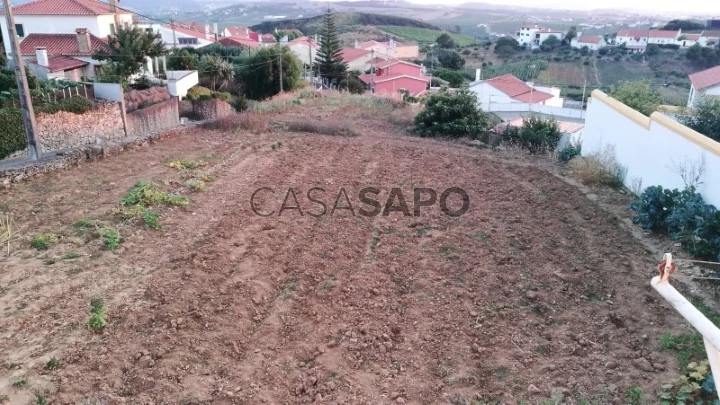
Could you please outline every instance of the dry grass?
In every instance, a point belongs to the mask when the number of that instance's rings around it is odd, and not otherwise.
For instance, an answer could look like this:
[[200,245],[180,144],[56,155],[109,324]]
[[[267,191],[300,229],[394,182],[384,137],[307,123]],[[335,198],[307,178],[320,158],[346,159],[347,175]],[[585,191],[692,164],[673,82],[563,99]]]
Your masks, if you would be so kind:
[[344,125],[340,124],[320,123],[304,121],[299,121],[297,122],[292,122],[288,123],[288,131],[295,132],[300,132],[313,133],[325,135],[351,137],[360,135],[350,128]]
[[14,222],[13,218],[9,213],[4,215],[0,215],[0,247],[6,247],[7,255],[10,255],[11,246],[11,242],[15,240],[19,237],[18,229]]
[[616,161],[614,146],[607,146],[598,152],[584,157],[578,156],[570,161],[569,165],[585,185],[603,185],[618,189],[624,187],[624,183],[627,172],[627,168]]
[[242,132],[260,133],[267,132],[269,129],[268,121],[266,115],[261,112],[255,111],[250,111],[235,115],[202,124],[203,129],[224,131],[228,132],[244,131]]

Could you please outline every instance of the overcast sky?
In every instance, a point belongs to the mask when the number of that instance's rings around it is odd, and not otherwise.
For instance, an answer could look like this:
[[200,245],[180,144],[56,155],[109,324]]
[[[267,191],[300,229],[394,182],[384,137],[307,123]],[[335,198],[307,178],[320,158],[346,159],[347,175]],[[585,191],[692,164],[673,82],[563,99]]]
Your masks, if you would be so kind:
[[[584,9],[605,8],[641,10],[651,12],[688,12],[693,14],[706,13],[710,16],[720,16],[720,0],[641,0],[637,1],[619,0],[586,0],[578,1],[556,0],[537,0],[533,1],[521,0],[483,0],[479,2],[485,3],[528,6],[539,7],[549,7],[561,9],[567,8],[572,9]],[[473,2],[466,0],[407,0],[414,3],[429,4],[459,4]]]

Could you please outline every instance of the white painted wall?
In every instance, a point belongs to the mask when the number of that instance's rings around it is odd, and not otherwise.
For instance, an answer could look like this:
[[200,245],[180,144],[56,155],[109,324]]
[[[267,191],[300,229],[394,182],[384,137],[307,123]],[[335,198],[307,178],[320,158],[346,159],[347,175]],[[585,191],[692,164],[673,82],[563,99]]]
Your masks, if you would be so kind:
[[[75,29],[80,28],[86,28],[94,35],[101,38],[106,37],[111,34],[111,24],[115,24],[113,15],[90,16],[50,16],[28,15],[15,15],[15,24],[23,24],[25,36],[34,33],[67,34],[75,34]],[[10,37],[8,33],[7,26],[4,15],[0,20],[4,45],[7,54],[10,54]],[[120,14],[121,21],[125,23],[132,24],[132,14]]]
[[576,39],[578,38],[574,38],[571,42],[571,47],[578,49],[583,49],[581,48],[586,47],[591,51],[596,51],[608,45],[607,44],[602,38],[598,43],[581,43]]
[[561,89],[557,87],[544,86],[532,85],[528,83],[532,87],[536,90],[548,93],[553,95],[553,98],[544,101],[543,105],[547,106],[556,107],[562,108],[564,104],[564,99],[560,95]]
[[317,53],[316,49],[311,47],[308,45],[300,43],[296,43],[288,46],[289,48],[298,59],[302,63],[307,65],[312,64],[315,58]]
[[[485,82],[472,84],[469,88],[469,90],[475,93],[478,99],[479,106],[487,106],[493,104],[507,104],[516,103],[516,101],[511,98],[506,94]],[[483,110],[488,111],[485,107]]]
[[623,37],[619,36],[615,38],[615,43],[619,45],[620,44],[624,44],[627,46],[646,46],[648,43],[648,37],[641,37],[637,39],[636,41],[634,37]]
[[544,114],[559,117],[578,119],[585,119],[585,111],[580,109],[564,108],[536,104],[522,103],[497,103],[493,102],[488,104],[480,104],[479,108],[487,112],[531,112]]
[[687,107],[692,108],[697,107],[704,99],[709,98],[715,98],[720,97],[720,84],[718,85],[707,88],[697,91],[691,83],[691,88],[689,93],[689,97]]
[[94,92],[96,98],[109,101],[116,101],[118,102],[123,101],[123,96],[124,98],[122,87],[120,84],[112,83],[93,83]]
[[715,145],[714,150],[703,146],[663,124],[656,118],[661,114],[656,112],[649,118],[635,111],[634,119],[620,112],[604,101],[596,94],[605,95],[596,90],[588,106],[582,141],[582,154],[586,156],[596,152],[608,145],[614,145],[617,161],[628,168],[628,174],[625,181],[627,186],[631,186],[634,178],[642,179],[642,187],[661,185],[666,188],[684,188],[683,180],[672,168],[672,164],[697,161],[704,155],[706,167],[701,186],[697,189],[710,204],[720,207],[720,161],[720,144],[699,134],[696,136],[708,145]]
[[181,98],[185,98],[189,89],[199,83],[198,71],[167,71],[167,86],[170,94]]
[[[173,49],[174,47],[183,48],[200,48],[211,44],[214,42],[209,40],[182,33],[176,29],[174,35],[172,29],[160,24],[138,24],[138,27],[145,29],[151,29],[155,34],[159,33],[161,37],[166,49]],[[197,45],[192,45],[180,44],[180,38],[197,38]]]

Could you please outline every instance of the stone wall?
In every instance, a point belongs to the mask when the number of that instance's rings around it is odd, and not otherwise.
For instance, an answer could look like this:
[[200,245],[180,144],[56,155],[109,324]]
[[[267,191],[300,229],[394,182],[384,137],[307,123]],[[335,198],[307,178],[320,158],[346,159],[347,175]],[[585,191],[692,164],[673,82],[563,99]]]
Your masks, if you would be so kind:
[[148,134],[166,129],[175,127],[179,125],[179,107],[177,97],[171,99],[128,113],[126,120],[128,136],[135,137],[142,137]]
[[97,143],[98,139],[103,140],[115,140],[125,137],[119,104],[112,102],[96,102],[96,108],[83,114],[78,114],[62,111],[52,114],[40,114],[36,117],[37,127],[36,137],[42,152],[73,148],[78,146]]
[[124,95],[126,111],[131,112],[140,109],[143,104],[154,104],[173,98],[166,87],[152,87],[144,90],[131,90]]
[[226,117],[235,114],[233,107],[228,103],[219,99],[211,99],[209,100],[201,100],[193,102],[193,108],[196,119],[201,120],[212,120]]

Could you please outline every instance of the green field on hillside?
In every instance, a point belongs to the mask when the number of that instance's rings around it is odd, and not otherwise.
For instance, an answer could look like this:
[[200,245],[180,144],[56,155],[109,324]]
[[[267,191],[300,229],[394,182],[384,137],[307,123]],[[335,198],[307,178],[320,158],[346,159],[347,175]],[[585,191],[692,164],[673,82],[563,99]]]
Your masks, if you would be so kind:
[[[432,43],[445,31],[441,31],[423,28],[401,26],[381,25],[376,27],[395,36],[420,43]],[[464,47],[478,43],[473,37],[447,32],[459,46]]]
[[502,65],[495,65],[482,68],[481,73],[481,79],[488,79],[507,74],[511,74],[524,81],[531,80],[537,78],[541,71],[546,70],[548,63],[545,59],[534,59],[518,62],[510,63]]

